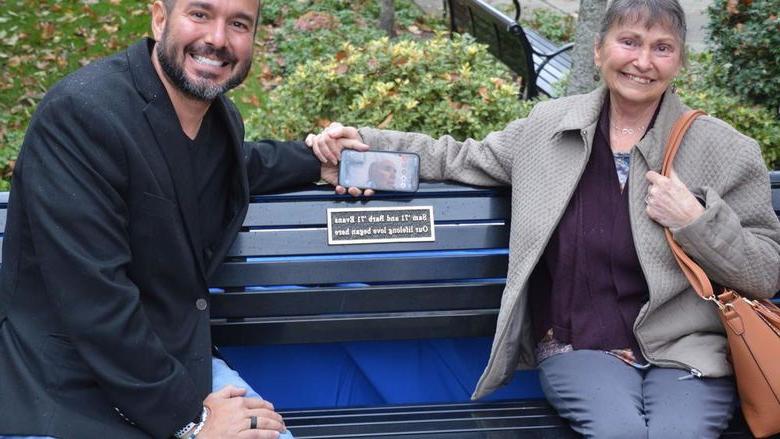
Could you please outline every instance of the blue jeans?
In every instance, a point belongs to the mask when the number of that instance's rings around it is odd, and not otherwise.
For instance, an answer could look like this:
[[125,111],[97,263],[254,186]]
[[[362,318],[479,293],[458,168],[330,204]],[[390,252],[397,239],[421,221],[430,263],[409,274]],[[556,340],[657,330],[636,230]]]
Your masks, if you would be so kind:
[[[212,374],[213,378],[212,391],[217,391],[228,385],[232,385],[241,388],[247,389],[246,397],[261,398],[259,394],[241,378],[237,372],[229,367],[223,360],[216,358],[212,358]],[[51,437],[35,436],[6,436],[0,435],[0,439],[56,439]],[[278,439],[294,439],[293,435],[288,431],[280,435]]]
[[[212,387],[212,391],[217,391],[228,385],[232,385],[236,387],[247,389],[245,397],[258,398],[262,398],[252,387],[241,378],[237,372],[229,367],[223,360],[216,358],[212,358],[212,374],[213,378]],[[295,439],[289,430],[279,436],[279,439]]]

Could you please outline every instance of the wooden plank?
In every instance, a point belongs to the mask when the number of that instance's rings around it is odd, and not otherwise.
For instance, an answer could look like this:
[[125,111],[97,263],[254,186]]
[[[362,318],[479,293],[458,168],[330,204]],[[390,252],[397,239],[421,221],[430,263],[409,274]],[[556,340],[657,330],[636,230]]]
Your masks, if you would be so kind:
[[504,223],[490,223],[486,224],[439,224],[435,226],[436,240],[432,242],[420,242],[342,245],[328,245],[326,227],[317,227],[302,229],[269,229],[241,232],[229,251],[228,257],[274,256],[346,254],[384,252],[431,251],[470,249],[490,249],[506,247],[509,237],[509,226]]
[[348,282],[359,282],[372,283],[404,281],[409,282],[437,281],[442,282],[464,279],[499,278],[506,276],[508,254],[492,254],[486,255],[474,254],[428,257],[411,257],[406,254],[395,256],[391,254],[380,259],[343,259],[321,260],[315,258],[305,259],[282,260],[271,262],[226,262],[219,267],[209,283],[211,287],[220,288],[242,287],[250,285],[330,285]]
[[503,281],[496,280],[488,282],[452,283],[376,286],[345,288],[332,287],[291,290],[249,291],[220,293],[211,295],[211,317],[218,319],[229,319],[259,317],[329,314],[451,310],[464,309],[494,309],[499,307],[504,285]]
[[[401,197],[370,200],[370,207],[391,207],[434,206],[434,219],[438,222],[469,221],[480,220],[505,219],[509,217],[509,196],[498,196],[494,195],[431,197],[408,195]],[[252,227],[261,226],[265,227],[325,225],[327,221],[327,208],[358,208],[367,206],[367,200],[341,199],[335,198],[316,200],[289,200],[274,202],[254,202],[250,204],[243,227]]]
[[493,336],[498,310],[461,310],[457,311],[362,314],[331,316],[297,317],[257,319],[247,319],[240,321],[211,320],[212,340],[217,346],[272,344],[325,343],[349,341],[421,339],[453,337],[476,337]]

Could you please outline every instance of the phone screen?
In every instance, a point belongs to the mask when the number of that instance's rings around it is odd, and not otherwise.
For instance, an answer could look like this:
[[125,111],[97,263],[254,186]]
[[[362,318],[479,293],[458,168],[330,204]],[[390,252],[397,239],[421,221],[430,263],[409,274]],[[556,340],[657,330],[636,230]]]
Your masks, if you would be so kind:
[[346,149],[342,151],[339,173],[339,184],[345,187],[357,187],[363,189],[368,188],[378,190],[412,192],[417,190],[419,178],[419,155],[412,153],[407,153],[383,151],[372,151],[360,152]]

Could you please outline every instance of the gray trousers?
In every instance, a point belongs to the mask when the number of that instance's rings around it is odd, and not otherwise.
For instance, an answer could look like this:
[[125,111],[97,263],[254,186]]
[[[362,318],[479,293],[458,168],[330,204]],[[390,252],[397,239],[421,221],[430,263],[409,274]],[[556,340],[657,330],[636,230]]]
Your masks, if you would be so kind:
[[718,438],[731,419],[737,399],[735,386],[731,378],[694,378],[685,370],[655,367],[643,370],[635,368],[604,352],[591,350],[576,350],[548,357],[539,364],[541,386],[548,400],[561,416],[569,421],[572,428],[585,437],[602,439],[617,438],[655,439]]

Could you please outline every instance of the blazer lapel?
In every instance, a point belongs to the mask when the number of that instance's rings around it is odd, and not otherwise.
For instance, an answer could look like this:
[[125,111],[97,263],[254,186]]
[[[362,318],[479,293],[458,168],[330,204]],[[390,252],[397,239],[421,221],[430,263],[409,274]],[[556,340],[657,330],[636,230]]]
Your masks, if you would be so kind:
[[188,146],[185,142],[175,111],[166,91],[151,62],[151,52],[155,41],[146,38],[131,46],[127,51],[130,69],[138,92],[143,96],[147,103],[143,110],[171,176],[178,205],[192,250],[200,270],[205,273],[200,232],[198,205],[195,192],[193,190],[194,184],[191,159]]
[[213,103],[220,117],[225,123],[228,131],[232,152],[232,163],[230,175],[232,176],[231,189],[228,200],[228,224],[223,234],[223,238],[213,255],[205,272],[207,279],[222,261],[233,242],[242,225],[248,207],[249,195],[247,171],[244,165],[243,132],[238,114],[234,114],[229,108],[226,97],[222,96]]
[[166,94],[164,96],[153,101],[144,109],[144,113],[165,159],[173,182],[179,208],[195,258],[201,271],[205,274],[204,260],[202,252],[203,247],[200,230],[198,205],[194,189],[194,182],[190,152],[181,131],[178,121],[171,123],[171,117],[175,118],[175,112]]

